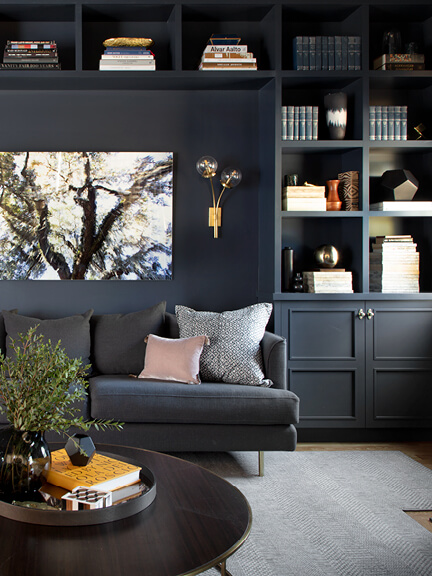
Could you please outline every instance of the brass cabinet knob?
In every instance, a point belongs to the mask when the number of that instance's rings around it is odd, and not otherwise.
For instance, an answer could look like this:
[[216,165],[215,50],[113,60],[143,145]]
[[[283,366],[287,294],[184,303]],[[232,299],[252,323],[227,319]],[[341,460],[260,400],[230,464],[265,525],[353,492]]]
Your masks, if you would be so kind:
[[362,308],[358,310],[357,317],[362,320],[363,319],[366,317],[366,314]]

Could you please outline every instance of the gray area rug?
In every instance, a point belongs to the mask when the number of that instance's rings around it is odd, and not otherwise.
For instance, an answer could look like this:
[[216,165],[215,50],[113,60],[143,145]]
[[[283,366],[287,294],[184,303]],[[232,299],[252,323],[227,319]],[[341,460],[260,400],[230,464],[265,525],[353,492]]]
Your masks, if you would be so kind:
[[[399,452],[367,451],[265,453],[265,477],[257,477],[257,453],[183,454],[180,456],[222,476],[240,489],[249,500],[253,514],[252,530],[248,540],[227,562],[227,569],[236,576],[432,576],[432,534],[407,515],[404,510],[432,509],[432,471]],[[205,576],[215,576],[220,573],[214,569],[205,572]]]

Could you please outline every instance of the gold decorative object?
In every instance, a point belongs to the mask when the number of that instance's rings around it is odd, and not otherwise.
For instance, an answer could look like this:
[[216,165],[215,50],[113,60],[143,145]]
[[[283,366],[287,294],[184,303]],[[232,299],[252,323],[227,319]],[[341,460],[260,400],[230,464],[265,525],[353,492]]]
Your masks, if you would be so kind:
[[135,47],[151,47],[154,43],[153,39],[147,38],[125,37],[118,37],[116,38],[112,38],[106,39],[103,43],[104,47],[109,47],[128,46]]
[[213,178],[216,174],[218,166],[217,160],[210,156],[203,156],[196,162],[196,169],[201,176],[210,180],[213,206],[209,208],[209,227],[213,227],[214,234],[214,238],[218,238],[218,229],[221,225],[221,209],[220,202],[225,189],[232,189],[240,183],[242,176],[240,170],[233,168],[225,168],[222,172],[220,182],[222,186],[222,189],[217,199],[215,193],[213,183]]

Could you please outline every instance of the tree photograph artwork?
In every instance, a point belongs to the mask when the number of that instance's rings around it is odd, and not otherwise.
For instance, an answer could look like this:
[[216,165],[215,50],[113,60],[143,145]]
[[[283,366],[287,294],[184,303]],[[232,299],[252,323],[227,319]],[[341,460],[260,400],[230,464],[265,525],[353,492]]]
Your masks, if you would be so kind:
[[142,152],[0,152],[0,280],[31,279],[53,280],[169,280],[172,276],[172,238],[173,152],[146,153]]

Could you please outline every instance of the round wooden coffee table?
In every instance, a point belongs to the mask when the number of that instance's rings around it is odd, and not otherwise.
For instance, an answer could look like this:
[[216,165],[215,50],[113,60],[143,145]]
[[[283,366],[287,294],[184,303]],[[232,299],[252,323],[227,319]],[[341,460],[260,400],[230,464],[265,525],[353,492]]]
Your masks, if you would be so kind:
[[130,458],[151,469],[157,481],[157,494],[153,503],[140,513],[121,520],[104,524],[72,527],[43,526],[25,523],[0,517],[0,576],[93,576],[97,575],[106,576],[174,576],[199,574],[215,566],[225,575],[229,575],[225,561],[246,541],[251,528],[252,516],[248,502],[238,489],[216,475],[198,466],[171,456],[139,449],[104,444],[96,446],[98,450]]

